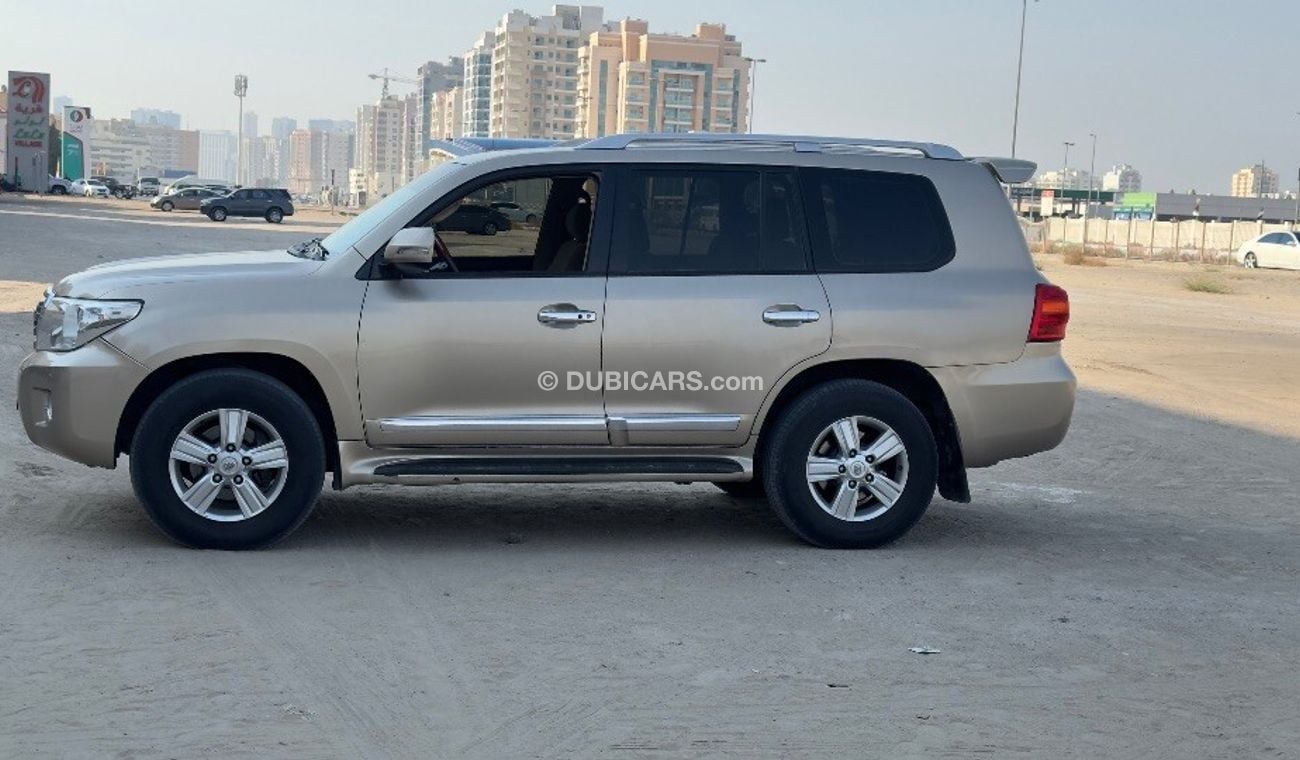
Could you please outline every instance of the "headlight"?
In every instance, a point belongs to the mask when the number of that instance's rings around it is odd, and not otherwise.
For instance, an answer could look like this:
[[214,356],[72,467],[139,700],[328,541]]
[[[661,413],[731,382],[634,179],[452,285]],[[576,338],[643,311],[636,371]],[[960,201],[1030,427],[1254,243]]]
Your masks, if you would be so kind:
[[95,300],[60,297],[47,293],[45,300],[38,305],[34,316],[35,350],[71,351],[125,323],[139,315],[143,302],[130,300]]

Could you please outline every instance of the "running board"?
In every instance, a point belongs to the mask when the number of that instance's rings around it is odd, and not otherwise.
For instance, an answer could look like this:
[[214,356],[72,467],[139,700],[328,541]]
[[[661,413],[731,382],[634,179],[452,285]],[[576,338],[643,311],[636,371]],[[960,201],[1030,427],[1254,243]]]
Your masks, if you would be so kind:
[[752,478],[752,462],[751,458],[719,455],[675,456],[649,454],[634,456],[598,456],[586,454],[563,455],[507,456],[484,454],[427,454],[416,451],[366,452],[373,455],[353,458],[359,451],[349,451],[341,447],[344,474],[336,488],[368,483],[395,483],[421,485],[468,483],[551,482],[604,482],[635,481],[652,482],[737,481]]
[[615,477],[629,475],[721,475],[742,473],[745,467],[731,459],[702,457],[697,458],[675,457],[648,458],[628,457],[544,457],[530,459],[495,457],[448,457],[432,459],[416,459],[388,464],[377,467],[374,474],[383,477],[420,476],[597,476]]

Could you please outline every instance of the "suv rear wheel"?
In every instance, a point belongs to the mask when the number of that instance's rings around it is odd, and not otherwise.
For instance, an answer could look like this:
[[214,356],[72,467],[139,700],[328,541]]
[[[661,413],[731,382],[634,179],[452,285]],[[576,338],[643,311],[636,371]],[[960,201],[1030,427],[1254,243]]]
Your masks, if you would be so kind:
[[266,212],[265,217],[266,221],[270,223],[275,223],[277,224],[281,222],[283,218],[283,214],[282,210],[276,207],[272,207]]
[[783,412],[773,428],[763,467],[767,496],[775,512],[792,531],[811,544],[827,548],[869,548],[886,544],[902,536],[922,515],[932,499],[937,480],[937,453],[933,434],[924,416],[906,397],[887,386],[864,380],[838,380],[808,390]]
[[214,221],[221,222],[225,221],[227,217],[227,209],[218,206],[211,209],[208,213],[209,218]]
[[289,534],[307,518],[317,499],[323,484],[325,456],[321,430],[307,404],[283,383],[259,373],[241,369],[203,371],[177,383],[159,396],[142,417],[130,448],[130,472],[136,494],[151,519],[162,531],[180,543],[199,548],[242,549],[272,544]]

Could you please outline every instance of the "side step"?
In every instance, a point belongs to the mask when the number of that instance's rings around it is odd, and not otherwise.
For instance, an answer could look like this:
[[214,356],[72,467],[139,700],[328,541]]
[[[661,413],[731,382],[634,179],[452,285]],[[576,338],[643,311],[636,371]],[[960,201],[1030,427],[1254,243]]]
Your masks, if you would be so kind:
[[622,476],[707,475],[736,475],[744,472],[744,466],[736,460],[722,457],[541,457],[531,458],[509,457],[438,457],[404,460],[381,465],[374,470],[375,476],[386,477],[416,476],[449,478],[472,477],[497,477],[528,478],[533,477],[618,478]]

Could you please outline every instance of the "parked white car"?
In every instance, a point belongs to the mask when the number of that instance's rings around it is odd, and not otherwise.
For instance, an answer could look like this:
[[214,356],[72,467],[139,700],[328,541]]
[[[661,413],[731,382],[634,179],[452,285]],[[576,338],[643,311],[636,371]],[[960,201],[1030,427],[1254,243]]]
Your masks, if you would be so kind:
[[1236,253],[1237,262],[1247,268],[1263,268],[1300,269],[1300,240],[1295,232],[1282,231],[1265,234],[1245,243]]
[[72,183],[65,179],[49,175],[48,185],[49,193],[57,195],[67,195],[71,191]]
[[86,178],[88,179],[79,179],[73,182],[70,189],[72,194],[88,197],[109,197],[110,191],[108,187],[100,181]]

